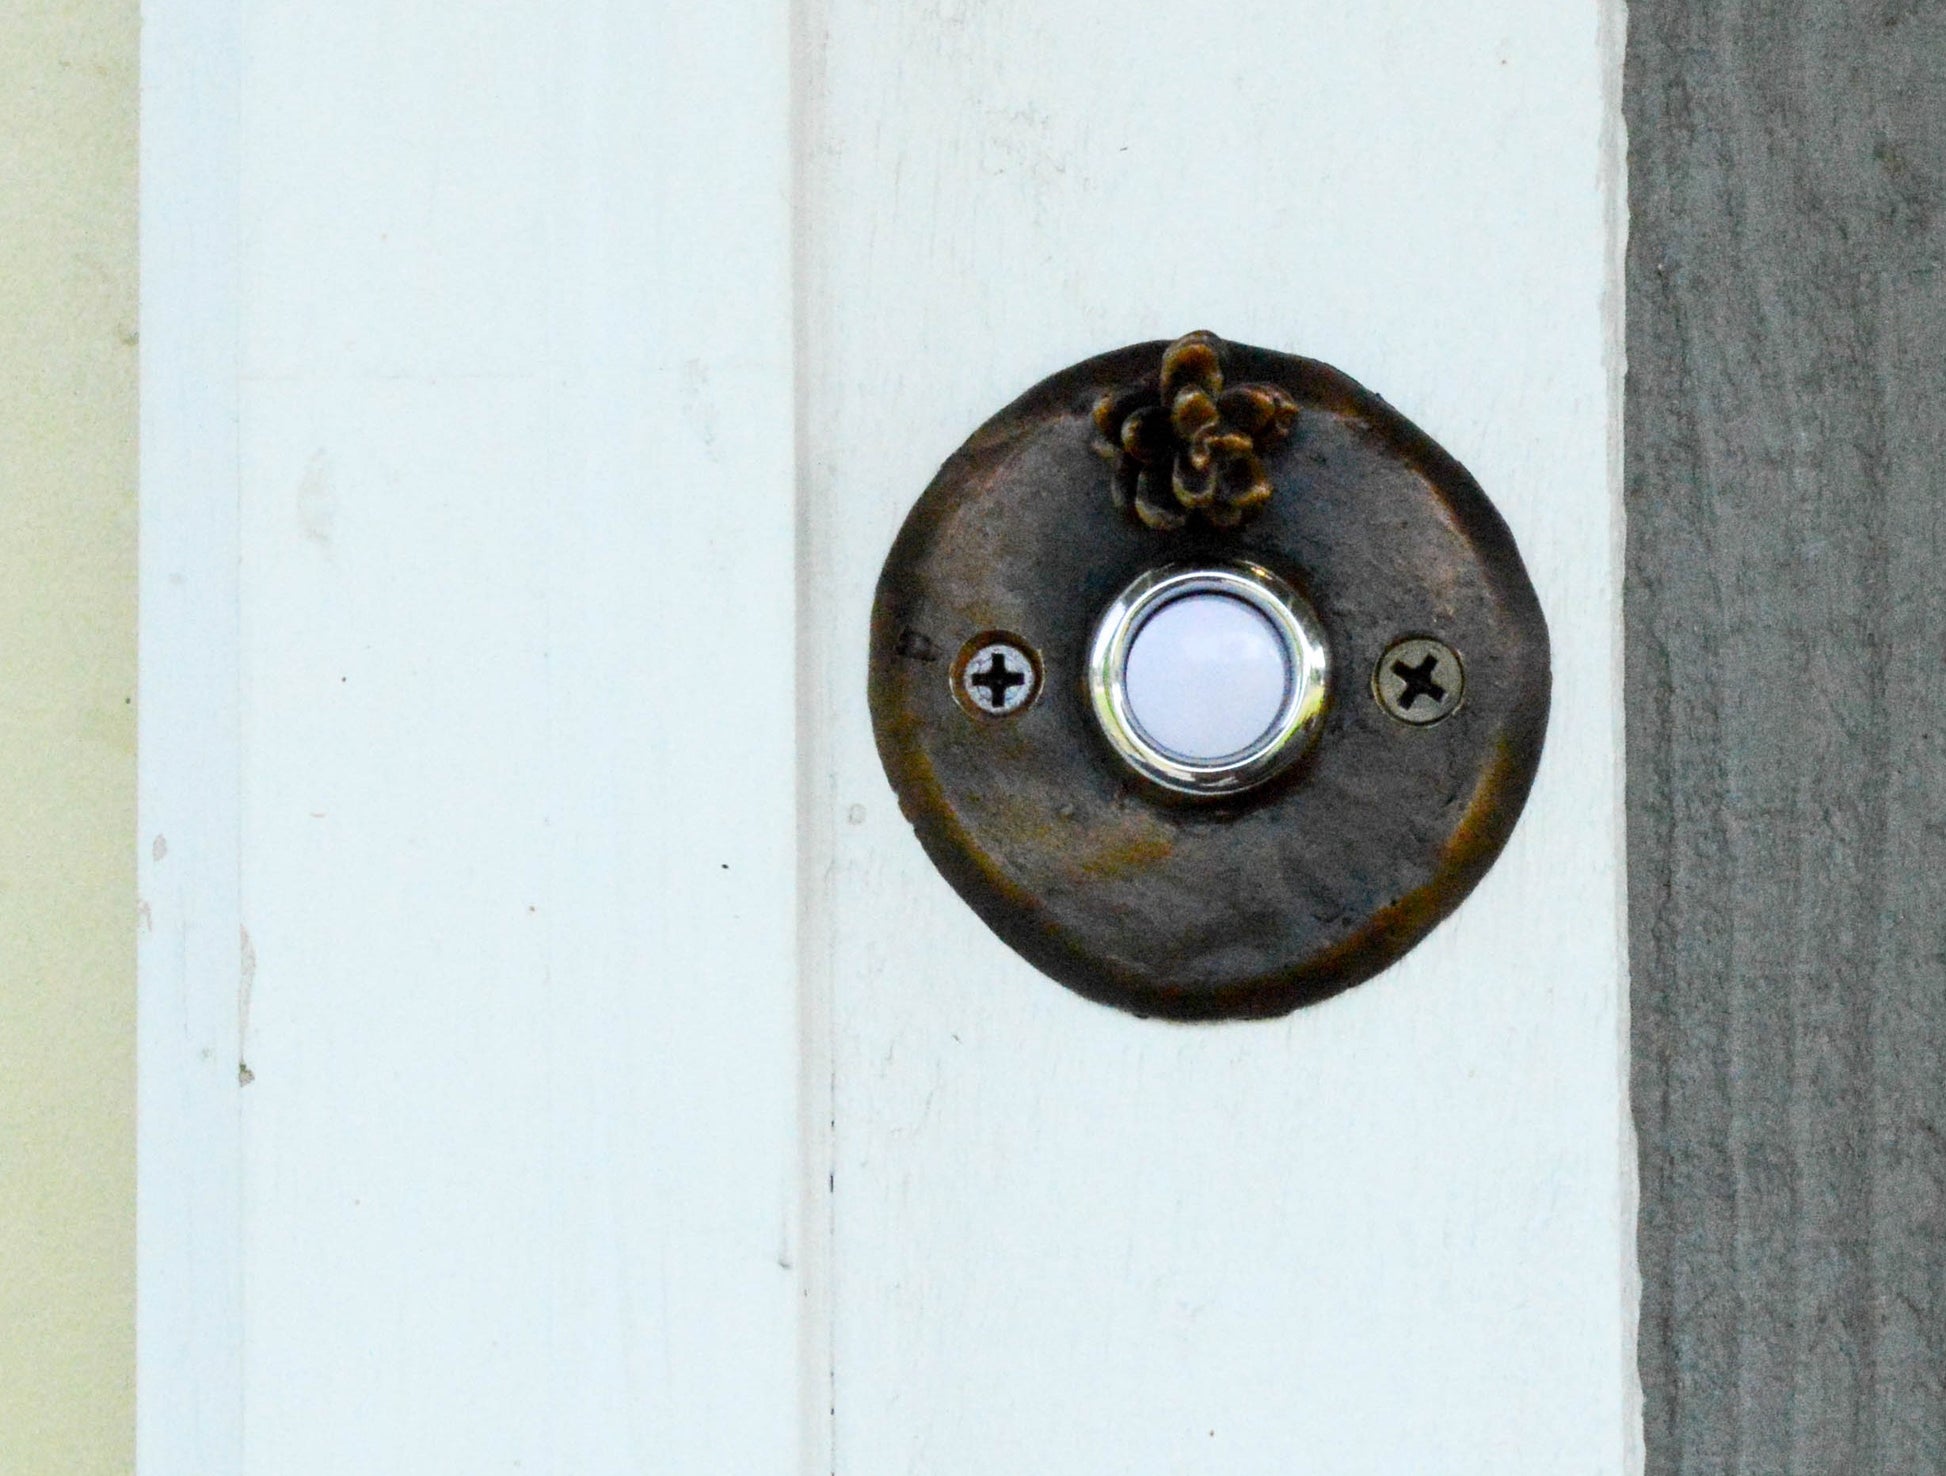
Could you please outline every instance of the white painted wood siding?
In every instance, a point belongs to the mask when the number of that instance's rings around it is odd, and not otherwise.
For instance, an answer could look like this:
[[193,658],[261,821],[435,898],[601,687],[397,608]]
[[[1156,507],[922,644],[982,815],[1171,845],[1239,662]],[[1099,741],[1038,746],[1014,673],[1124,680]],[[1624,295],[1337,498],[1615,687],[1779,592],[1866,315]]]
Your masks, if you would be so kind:
[[[242,1349],[240,1386],[217,1350],[197,1376],[231,1383],[227,1432],[198,1447],[168,1361],[187,1333],[148,1338],[147,1472],[450,1473],[789,1470],[798,1466],[794,621],[788,25],[778,7],[243,1],[230,54],[151,55],[154,76],[184,65],[233,70],[235,107],[192,92],[169,106],[217,108],[209,133],[236,130],[232,191],[205,226],[219,263],[236,242],[231,320],[182,321],[193,264],[168,259],[146,288],[164,332],[235,355],[222,384],[185,369],[147,392],[235,406],[238,450],[197,490],[152,456],[150,535],[180,541],[192,520],[240,521],[240,561],[230,565],[240,752],[158,750],[147,776],[156,815],[211,788],[241,798],[233,872],[246,941],[182,974],[189,1005],[166,998],[175,965],[154,962],[144,1072],[159,1088],[191,1045],[164,1016],[222,1012],[228,1031],[210,1032],[241,1150],[195,1223],[147,1222],[152,1236],[234,1244],[227,1338]],[[204,164],[172,154],[149,192],[165,220]],[[176,644],[153,645],[148,691],[171,695],[183,680]],[[187,1321],[166,1265],[143,1288],[150,1314]],[[144,1140],[155,1168],[179,1156],[180,1113]],[[198,10],[220,29],[223,4],[158,4],[164,33]]]
[[240,1213],[238,811],[237,154],[237,19],[233,5],[204,2],[145,6],[141,39],[140,220],[140,607],[138,645],[137,1176],[137,1462],[140,1472],[230,1475],[240,1470],[242,1345]]
[[[1192,17],[1160,3],[620,3],[151,0],[145,55],[143,963],[142,1469],[145,1476],[694,1472],[1613,1473],[1634,1461],[1633,1288],[1619,811],[1616,13],[1606,0],[1241,4]],[[1092,351],[1196,328],[1329,359],[1387,396],[1477,473],[1519,537],[1555,636],[1555,715],[1539,783],[1513,845],[1462,911],[1389,975],[1280,1023],[1187,1028],[1123,1018],[1043,980],[989,935],[926,864],[876,766],[863,699],[871,581],[907,505],[972,426],[1042,375]]]
[[[817,0],[807,40],[803,387],[817,757],[807,770],[818,989],[833,1044],[835,1445],[840,1473],[1055,1472],[1540,1476],[1628,1470],[1635,1425],[1618,726],[1619,621],[1614,92],[1618,51],[1596,0],[1330,5],[1258,0],[1210,9],[1026,0],[897,6]],[[880,778],[864,703],[864,633],[876,569],[911,499],[973,426],[1046,373],[1102,348],[1199,329],[1325,358],[1384,394],[1470,466],[1511,522],[1550,620],[1557,669],[1549,747],[1527,814],[1502,860],[1460,912],[1389,975],[1279,1023],[1187,1028],[1130,1019],[1055,988],[1001,946],[933,873]]]

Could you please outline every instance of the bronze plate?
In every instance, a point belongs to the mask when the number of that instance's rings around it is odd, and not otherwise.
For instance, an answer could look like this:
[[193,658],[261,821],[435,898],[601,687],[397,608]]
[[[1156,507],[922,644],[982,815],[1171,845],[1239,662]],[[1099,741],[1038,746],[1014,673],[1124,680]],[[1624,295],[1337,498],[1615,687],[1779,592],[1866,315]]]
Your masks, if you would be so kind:
[[[948,460],[910,512],[881,572],[872,618],[869,696],[880,759],[927,854],[965,901],[1018,953],[1079,994],[1136,1013],[1184,1020],[1276,1016],[1358,984],[1396,960],[1458,906],[1507,842],[1535,775],[1547,721],[1550,679],[1546,622],[1506,524],[1465,468],[1381,399],[1324,363],[1198,336],[1119,349],[1054,374],[988,421]],[[1090,709],[1083,668],[1096,617],[1135,575],[1160,562],[1253,558],[1288,579],[1318,611],[1332,661],[1328,715],[1311,753],[1267,786],[1221,801],[1176,796],[1137,777],[1109,747]],[[1268,481],[1235,501],[1242,518],[1176,514],[1167,493],[1170,456],[1189,457],[1199,406],[1186,400],[1176,417],[1184,436],[1156,451],[1136,428],[1117,436],[1129,404],[1184,392],[1157,364],[1186,345],[1217,356],[1239,416],[1264,418],[1236,395],[1297,407],[1285,430],[1218,443],[1218,458],[1234,453],[1235,485]],[[1443,721],[1421,727],[1390,717],[1373,695],[1373,671],[1390,645],[1406,636],[1436,637],[1461,657],[1465,698]],[[1026,641],[1039,661],[1041,686],[1033,701],[1009,717],[975,716],[955,693],[954,659],[972,637],[996,632]],[[1136,450],[1104,461],[1101,433]],[[1177,465],[1196,497],[1199,468]]]

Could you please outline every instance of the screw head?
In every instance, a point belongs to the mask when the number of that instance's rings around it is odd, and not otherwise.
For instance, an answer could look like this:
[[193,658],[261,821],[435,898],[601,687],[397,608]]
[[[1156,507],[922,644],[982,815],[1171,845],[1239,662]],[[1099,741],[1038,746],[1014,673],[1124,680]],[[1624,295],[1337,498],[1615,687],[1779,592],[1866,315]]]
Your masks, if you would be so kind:
[[1456,652],[1442,642],[1428,637],[1411,637],[1397,641],[1387,649],[1373,673],[1372,686],[1376,701],[1394,719],[1417,727],[1439,722],[1459,708],[1464,694],[1464,670]]
[[1024,640],[1004,632],[985,632],[966,642],[952,668],[953,691],[961,706],[975,716],[987,718],[1012,717],[1026,710],[1038,695],[1041,685],[1041,669],[1038,656]]

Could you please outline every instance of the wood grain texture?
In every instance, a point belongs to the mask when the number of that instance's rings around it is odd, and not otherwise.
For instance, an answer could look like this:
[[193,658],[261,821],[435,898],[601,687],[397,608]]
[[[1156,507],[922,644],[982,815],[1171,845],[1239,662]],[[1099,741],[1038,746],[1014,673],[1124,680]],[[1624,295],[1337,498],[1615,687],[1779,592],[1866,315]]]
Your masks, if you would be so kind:
[[1643,1370],[1651,1473],[1913,1473],[1946,1470],[1946,831],[1946,586],[1940,578],[1946,385],[1946,6],[1914,0],[1636,0],[1626,86],[1630,140],[1627,695],[1635,1107],[1642,1150]]

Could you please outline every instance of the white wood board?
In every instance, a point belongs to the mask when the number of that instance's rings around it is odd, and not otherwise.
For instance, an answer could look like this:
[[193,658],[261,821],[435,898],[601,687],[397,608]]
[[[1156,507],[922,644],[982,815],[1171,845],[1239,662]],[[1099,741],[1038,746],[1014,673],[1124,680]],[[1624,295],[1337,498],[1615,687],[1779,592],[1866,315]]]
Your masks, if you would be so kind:
[[137,913],[137,1463],[143,1473],[235,1473],[241,1458],[241,1246],[238,1234],[241,1138],[237,1076],[240,977],[238,750],[237,219],[237,17],[231,4],[189,0],[145,9],[141,43],[140,238],[141,269]]
[[[1606,0],[1243,4],[1195,20],[1158,5],[736,0],[717,6],[152,0],[145,36],[141,1466],[161,1473],[631,1471],[1622,1472],[1636,1462],[1620,832],[1617,9]],[[864,706],[865,621],[877,566],[910,501],[970,428],[1037,378],[1089,352],[1197,327],[1330,360],[1390,398],[1478,474],[1520,538],[1555,635],[1555,716],[1539,784],[1510,850],[1457,917],[1384,978],[1280,1023],[1195,1028],[1137,1021],[1069,996],[991,938],[924,861],[877,767]]]
[[[821,994],[830,1026],[835,1167],[831,1296],[838,1472],[1535,1473],[1624,1472],[1636,1461],[1618,693],[1617,18],[1594,0],[1332,5],[1265,0],[1191,14],[1176,7],[1013,0],[900,7],[816,0],[807,29],[803,412],[818,699],[805,728],[823,746],[807,774]],[[933,874],[879,774],[864,703],[864,633],[877,566],[910,501],[970,429],[1040,377],[1093,351],[1199,328],[1332,361],[1389,398],[1473,469],[1511,522],[1549,616],[1557,665],[1549,747],[1528,812],[1502,860],[1460,912],[1387,976],[1279,1023],[1189,1027],[1139,1021],[1072,997],[1009,954]]]
[[[150,531],[179,542],[198,516],[232,524],[233,707],[210,781],[230,794],[238,907],[218,967],[197,961],[187,987],[223,1010],[216,1046],[238,1166],[207,1189],[205,1222],[232,1246],[218,1350],[177,1377],[167,1364],[189,1318],[184,1277],[160,1264],[145,1282],[147,1473],[791,1470],[800,1462],[798,1226],[789,23],[779,6],[496,5],[181,1],[233,35],[233,50],[195,59],[228,77],[229,195],[208,226],[235,308],[202,338],[236,417],[229,467],[202,489],[164,495],[151,460]],[[197,1447],[169,1402],[192,1383],[232,1410],[226,1438]],[[195,759],[177,746],[147,771],[158,810],[196,800]],[[154,1181],[192,1151],[190,1113],[145,1138]],[[156,1021],[144,1038],[144,1073],[163,1081],[185,1048]],[[190,268],[167,260],[149,303],[165,315]],[[152,192],[188,187],[199,164],[169,155]],[[151,685],[188,701],[181,672],[149,668]],[[144,973],[152,1000],[176,977],[167,963]]]

